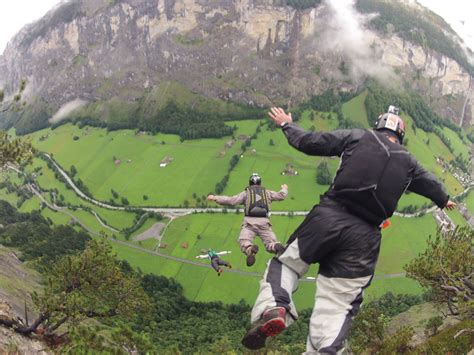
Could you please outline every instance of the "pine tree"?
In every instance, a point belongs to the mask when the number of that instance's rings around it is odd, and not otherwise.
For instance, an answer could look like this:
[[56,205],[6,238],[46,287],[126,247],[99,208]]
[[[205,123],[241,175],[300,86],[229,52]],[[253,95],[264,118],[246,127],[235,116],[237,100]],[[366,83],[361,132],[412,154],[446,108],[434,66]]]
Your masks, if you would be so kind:
[[316,172],[316,182],[321,185],[327,185],[331,184],[332,180],[332,179],[328,166],[327,162],[323,161],[318,166]]

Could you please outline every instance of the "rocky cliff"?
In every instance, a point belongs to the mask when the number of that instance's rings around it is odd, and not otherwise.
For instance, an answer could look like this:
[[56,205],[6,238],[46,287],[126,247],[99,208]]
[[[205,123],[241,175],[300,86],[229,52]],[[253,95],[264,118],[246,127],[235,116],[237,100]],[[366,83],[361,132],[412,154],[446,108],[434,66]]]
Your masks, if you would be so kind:
[[[43,121],[70,101],[84,103],[118,99],[122,102],[136,102],[148,91],[155,89],[155,94],[165,96],[170,83],[178,83],[188,91],[205,97],[260,106],[276,104],[296,104],[328,89],[358,90],[369,76],[392,85],[409,85],[423,94],[442,115],[472,125],[474,96],[467,70],[446,56],[403,40],[395,35],[380,35],[358,27],[339,27],[337,17],[342,15],[326,3],[304,10],[282,5],[280,0],[84,0],[63,3],[38,22],[26,27],[11,40],[0,59],[0,88],[5,94],[3,106],[16,102],[15,114],[0,116],[0,125],[10,125],[21,119],[21,111],[33,106],[42,107],[33,110]],[[182,94],[174,91],[171,96]]]
[[[35,319],[36,313],[31,298],[30,293],[41,290],[40,279],[38,273],[23,264],[17,257],[14,250],[6,248],[0,245],[0,320],[6,321],[20,318],[25,319],[25,306],[27,307],[29,319]],[[45,354],[50,353],[47,349],[46,345],[34,339],[24,337],[7,328],[0,326],[0,354]]]
[[[6,327],[0,326],[0,353],[5,354],[25,354],[46,355],[52,353],[46,344],[32,337],[26,337],[21,335]],[[0,320],[7,321],[17,320],[17,316],[9,303],[4,301],[0,295]]]

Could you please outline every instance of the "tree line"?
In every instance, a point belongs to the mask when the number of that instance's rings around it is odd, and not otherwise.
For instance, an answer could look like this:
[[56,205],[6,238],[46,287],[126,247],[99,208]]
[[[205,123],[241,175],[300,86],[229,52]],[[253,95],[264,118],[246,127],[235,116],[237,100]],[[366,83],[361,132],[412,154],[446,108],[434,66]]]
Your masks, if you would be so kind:
[[[266,123],[260,122],[255,131],[250,137],[246,138],[244,142],[242,143],[240,153],[233,155],[230,161],[226,176],[225,174],[222,179],[216,184],[215,189],[215,193],[219,195],[223,192],[226,187],[230,177],[230,173],[234,170],[239,161],[239,155],[242,155],[247,149],[247,148],[251,146],[251,142],[256,139],[261,131],[261,127]],[[235,137],[232,138],[235,139]]]
[[0,233],[0,243],[8,247],[12,247],[18,249],[21,253],[20,260],[34,262],[40,270],[47,270],[57,259],[65,255],[73,254],[79,250],[83,250],[90,237],[84,231],[77,231],[70,226],[63,225],[59,226],[53,226],[51,222],[47,220],[37,211],[30,213],[19,213],[6,201],[0,200]]
[[374,122],[380,114],[386,112],[389,105],[395,105],[408,114],[413,118],[414,124],[413,128],[416,134],[416,128],[420,128],[427,132],[433,132],[441,136],[440,130],[436,127],[447,127],[459,134],[462,130],[451,121],[443,119],[430,108],[419,94],[410,91],[404,92],[400,92],[393,90],[387,89],[372,81],[367,85],[368,93],[364,102],[368,118]]
[[155,112],[147,112],[146,108],[138,106],[129,110],[131,112],[121,112],[117,117],[113,116],[107,121],[100,120],[91,116],[79,114],[79,116],[62,121],[52,125],[52,130],[66,123],[71,122],[75,124],[80,128],[86,126],[105,128],[109,131],[124,129],[136,129],[151,132],[155,134],[159,132],[179,135],[182,141],[187,140],[203,138],[219,138],[232,135],[236,128],[228,125],[224,122],[235,120],[252,119],[260,117],[263,113],[263,109],[250,107],[241,107],[233,112],[222,113],[217,110],[207,109],[196,109],[188,105],[183,104],[179,104],[174,101],[169,100],[162,108]]

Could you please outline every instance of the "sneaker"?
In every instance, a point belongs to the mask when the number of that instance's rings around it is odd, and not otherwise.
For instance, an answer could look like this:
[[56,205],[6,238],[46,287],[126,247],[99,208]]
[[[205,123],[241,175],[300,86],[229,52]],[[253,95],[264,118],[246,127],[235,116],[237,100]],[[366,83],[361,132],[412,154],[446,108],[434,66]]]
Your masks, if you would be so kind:
[[247,248],[246,251],[247,258],[246,259],[246,265],[249,267],[253,265],[254,265],[255,261],[256,261],[255,256],[257,253],[259,249],[257,245],[252,245]]
[[260,320],[254,323],[251,328],[242,339],[242,344],[247,348],[253,350],[259,349],[265,347],[266,338],[275,336],[281,333],[286,327],[285,321],[286,309],[282,307],[276,307],[264,312]]
[[232,269],[232,267],[230,263],[226,263],[228,264],[226,266],[230,269]]
[[285,250],[285,247],[280,243],[276,243],[274,246],[274,250],[277,255],[281,255]]
[[224,270],[220,268],[217,272],[217,275],[220,276],[223,272]]

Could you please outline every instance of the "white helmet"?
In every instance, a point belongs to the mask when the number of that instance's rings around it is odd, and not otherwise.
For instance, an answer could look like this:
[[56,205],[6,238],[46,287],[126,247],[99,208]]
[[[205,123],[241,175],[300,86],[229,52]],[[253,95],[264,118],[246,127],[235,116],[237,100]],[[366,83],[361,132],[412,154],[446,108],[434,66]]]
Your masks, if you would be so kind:
[[381,114],[378,118],[374,125],[375,130],[387,129],[392,131],[396,134],[401,144],[405,135],[405,126],[403,120],[399,116],[399,108],[392,105],[390,105],[387,113]]

